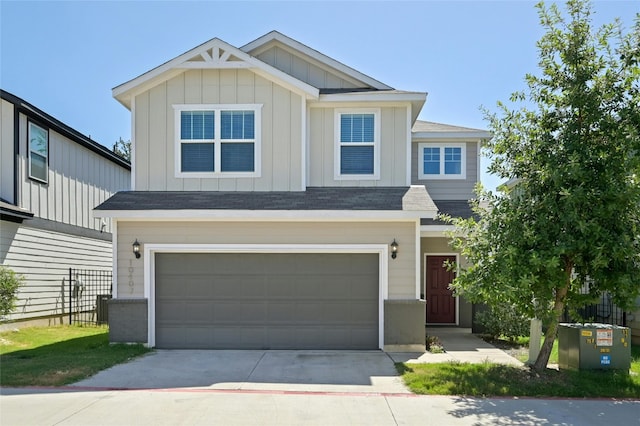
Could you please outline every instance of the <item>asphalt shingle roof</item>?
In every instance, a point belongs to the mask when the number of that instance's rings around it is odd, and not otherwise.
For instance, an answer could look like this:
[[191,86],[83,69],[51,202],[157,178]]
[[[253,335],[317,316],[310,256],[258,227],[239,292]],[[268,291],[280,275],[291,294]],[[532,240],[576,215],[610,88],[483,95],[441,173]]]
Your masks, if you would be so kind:
[[[474,215],[468,201],[464,200],[433,200],[438,209],[438,214],[447,214],[453,217],[468,218]],[[446,223],[436,219],[427,219],[423,218],[421,221],[421,225],[448,225]]]
[[[309,188],[305,191],[295,192],[276,191],[272,192],[176,191],[120,191],[98,206],[96,210],[243,210],[392,210],[403,211],[403,197],[411,190],[407,187],[323,187],[321,188]],[[428,210],[434,208],[425,190],[425,200],[423,209]],[[410,210],[417,210],[416,203],[412,201]]]

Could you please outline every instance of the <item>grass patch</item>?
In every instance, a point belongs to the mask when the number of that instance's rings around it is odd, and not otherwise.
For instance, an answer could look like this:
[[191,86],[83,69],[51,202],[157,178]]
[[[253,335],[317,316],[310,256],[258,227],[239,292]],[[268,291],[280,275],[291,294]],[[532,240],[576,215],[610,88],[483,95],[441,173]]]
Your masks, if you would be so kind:
[[456,363],[424,364],[405,364],[399,363],[395,366],[411,391],[418,394],[441,395],[458,395],[482,397],[489,396],[569,397],[640,398],[640,346],[632,346],[632,360],[630,373],[615,371],[560,371],[549,369],[540,374],[523,367],[511,366],[488,363],[478,364]]
[[108,328],[102,327],[56,326],[58,327],[35,327],[0,333],[0,386],[60,386],[70,384],[91,376],[100,371],[117,364],[125,362],[150,351],[142,345],[108,344]]

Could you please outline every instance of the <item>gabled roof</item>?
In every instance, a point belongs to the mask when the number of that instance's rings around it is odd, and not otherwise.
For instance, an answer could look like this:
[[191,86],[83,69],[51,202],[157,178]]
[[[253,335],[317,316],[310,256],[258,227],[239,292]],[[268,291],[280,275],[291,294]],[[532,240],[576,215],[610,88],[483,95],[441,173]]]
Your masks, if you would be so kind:
[[0,89],[0,98],[8,102],[12,103],[17,110],[29,116],[52,129],[76,143],[127,170],[131,170],[131,165],[129,161],[117,155],[106,147],[86,136],[28,102],[19,97],[8,92]]
[[419,120],[416,120],[412,128],[412,139],[489,139],[493,136],[491,132],[485,130],[458,126]]
[[331,69],[363,83],[363,86],[369,86],[374,89],[379,90],[392,90],[393,88],[354,69],[301,43],[274,30],[243,46],[239,49],[254,56],[255,56],[277,44],[281,44],[293,50],[298,52],[311,59],[317,64]]
[[318,97],[319,93],[318,89],[291,76],[255,58],[218,38],[214,38],[202,44],[135,78],[112,89],[113,96],[127,108],[131,108],[131,99],[136,94],[148,89],[177,75],[188,69],[236,69],[240,68],[249,69],[259,75],[306,97],[314,99]]

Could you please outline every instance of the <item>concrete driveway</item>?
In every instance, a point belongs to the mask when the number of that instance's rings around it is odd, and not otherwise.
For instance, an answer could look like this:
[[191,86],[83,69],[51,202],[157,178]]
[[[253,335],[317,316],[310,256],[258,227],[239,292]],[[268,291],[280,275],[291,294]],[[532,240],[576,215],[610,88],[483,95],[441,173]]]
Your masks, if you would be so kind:
[[275,351],[235,350],[157,350],[149,354],[125,364],[121,364],[100,372],[92,377],[74,384],[78,387],[114,389],[155,389],[196,388],[250,390],[269,390],[323,392],[409,393],[395,369],[393,360],[382,351]]

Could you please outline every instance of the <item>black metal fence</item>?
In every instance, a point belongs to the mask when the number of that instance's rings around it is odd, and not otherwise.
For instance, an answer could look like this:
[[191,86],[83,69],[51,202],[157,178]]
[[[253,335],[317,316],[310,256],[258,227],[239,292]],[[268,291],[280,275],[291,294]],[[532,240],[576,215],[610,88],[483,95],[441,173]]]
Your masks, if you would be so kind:
[[108,324],[108,301],[112,296],[112,272],[103,270],[92,270],[76,269],[70,268],[68,280],[69,324]]
[[[626,312],[613,303],[612,299],[608,293],[604,293],[596,304],[588,305],[583,308],[577,310],[584,321],[623,326],[627,326],[626,316]],[[564,321],[569,322],[575,322],[568,312],[565,312],[564,317]]]

